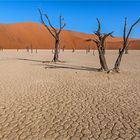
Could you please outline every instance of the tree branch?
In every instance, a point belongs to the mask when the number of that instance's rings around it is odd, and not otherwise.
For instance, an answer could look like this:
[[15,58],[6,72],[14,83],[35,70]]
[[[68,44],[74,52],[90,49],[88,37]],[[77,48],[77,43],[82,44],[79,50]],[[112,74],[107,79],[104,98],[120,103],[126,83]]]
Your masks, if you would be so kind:
[[52,25],[50,20],[47,14],[44,14],[46,18],[47,19],[50,26],[55,32],[56,30]]
[[140,17],[131,27],[128,32],[126,39],[126,41],[127,41],[131,33],[131,32],[135,25],[139,23],[140,21]]
[[124,29],[123,34],[123,36],[124,46],[126,42],[126,30],[127,22],[127,18],[125,18]]
[[103,43],[104,41],[107,37],[112,35],[113,31],[107,34],[104,34],[103,38],[102,39]]
[[98,44],[100,42],[96,39],[86,39],[85,41],[89,42],[90,41],[94,42],[94,43]]
[[98,27],[97,33],[99,33],[100,35],[101,28],[99,19],[97,17]]
[[61,15],[59,19],[60,21],[60,27],[58,33],[59,35],[61,31],[66,25],[65,22],[62,26],[62,20],[63,22],[64,18],[63,19]]
[[55,36],[49,28],[45,23],[43,19],[43,17],[40,9],[38,9],[38,10],[40,14],[41,23],[47,28],[51,35],[55,38]]

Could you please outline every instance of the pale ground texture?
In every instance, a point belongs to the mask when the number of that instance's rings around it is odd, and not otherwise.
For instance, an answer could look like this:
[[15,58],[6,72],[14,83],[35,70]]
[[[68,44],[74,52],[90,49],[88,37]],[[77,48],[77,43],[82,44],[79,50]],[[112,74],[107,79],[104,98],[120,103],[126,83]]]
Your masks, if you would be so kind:
[[[44,50],[32,53],[34,54],[28,53],[24,50],[19,50],[19,52],[9,50],[0,51],[0,140],[140,140],[140,51],[130,51],[128,55],[124,55],[121,66],[121,74],[108,74],[96,71],[99,65],[97,50],[94,57],[91,51],[91,53],[86,54],[85,51],[77,51],[73,53],[70,51],[60,52],[60,59],[66,62],[57,64],[51,63],[43,63],[41,62],[51,60],[53,55],[51,51]],[[106,55],[107,57],[109,66],[113,67],[113,62],[118,54],[117,51],[108,51]]]

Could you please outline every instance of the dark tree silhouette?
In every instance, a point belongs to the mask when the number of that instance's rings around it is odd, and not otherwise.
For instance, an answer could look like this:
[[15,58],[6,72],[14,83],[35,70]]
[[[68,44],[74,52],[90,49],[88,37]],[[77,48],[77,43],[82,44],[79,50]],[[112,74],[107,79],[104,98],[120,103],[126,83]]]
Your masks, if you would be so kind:
[[86,47],[86,53],[89,53],[91,48],[90,49],[90,45],[89,45],[87,46]]
[[73,54],[75,52],[75,48],[73,46],[72,50]]
[[29,47],[27,45],[26,49],[28,53],[29,51]]
[[125,18],[124,28],[123,33],[123,47],[119,50],[119,54],[116,61],[114,66],[113,71],[118,72],[119,72],[120,65],[122,58],[123,55],[126,49],[128,50],[128,44],[129,46],[128,41],[129,37],[134,27],[140,22],[140,18],[135,22],[134,22],[128,31],[128,33],[126,33],[127,31],[126,32],[127,28],[126,30],[127,26],[127,18]]
[[108,72],[109,71],[108,66],[106,62],[105,53],[105,48],[104,44],[106,39],[108,36],[112,36],[112,33],[114,32],[106,33],[108,34],[104,33],[101,33],[101,27],[99,19],[97,17],[98,27],[98,28],[96,32],[95,33],[96,37],[97,35],[97,39],[88,39],[85,41],[91,41],[95,42],[98,50],[100,63],[101,67],[99,70],[102,71],[107,71]]
[[[40,9],[38,9],[40,14],[41,23],[46,27],[50,34],[54,37],[55,41],[55,43],[54,56],[52,61],[57,62],[59,61],[59,49],[60,45],[59,47],[60,43],[60,34],[63,29],[66,25],[64,22],[64,24],[62,23],[64,19],[64,17],[63,19],[61,15],[59,18],[59,22],[60,26],[59,24],[59,29],[57,29],[53,26],[52,25],[50,19],[47,14],[42,15],[44,14],[42,14]],[[43,17],[44,15],[47,20],[49,25],[49,26],[44,22]]]
[[33,48],[31,43],[31,47],[30,50],[31,48],[31,53],[33,53]]
[[65,44],[62,49],[63,51],[63,53],[66,47]]

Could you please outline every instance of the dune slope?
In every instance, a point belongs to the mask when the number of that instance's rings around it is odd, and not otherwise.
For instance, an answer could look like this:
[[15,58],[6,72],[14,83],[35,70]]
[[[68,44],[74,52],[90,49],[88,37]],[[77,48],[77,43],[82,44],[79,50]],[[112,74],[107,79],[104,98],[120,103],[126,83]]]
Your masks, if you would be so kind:
[[[34,48],[43,49],[52,49],[54,46],[54,40],[53,38],[45,28],[43,25],[37,23],[31,22],[20,22],[22,23],[6,24],[0,24],[0,47],[2,48],[9,49],[13,49],[30,47],[32,43],[32,47]],[[90,48],[95,48],[95,44],[90,42],[86,42],[85,39],[91,38],[95,38],[95,35],[88,34],[84,33],[76,32],[68,30],[63,30],[61,34],[61,43],[60,45],[62,49],[65,46],[66,49],[73,49],[71,48],[80,49],[84,49],[89,45],[92,47]],[[106,47],[109,49],[117,49],[122,46],[122,39],[119,37],[112,38],[110,36],[106,42]],[[140,45],[140,39],[130,39],[130,49],[140,49],[139,43]]]

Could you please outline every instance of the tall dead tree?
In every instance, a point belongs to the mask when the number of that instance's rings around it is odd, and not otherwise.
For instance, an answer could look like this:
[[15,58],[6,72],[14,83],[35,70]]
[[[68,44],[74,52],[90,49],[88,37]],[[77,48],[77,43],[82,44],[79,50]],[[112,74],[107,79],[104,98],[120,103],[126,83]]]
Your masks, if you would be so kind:
[[[60,45],[59,47],[60,43],[60,34],[63,29],[66,25],[64,22],[64,24],[62,23],[64,19],[64,17],[63,19],[61,15],[59,18],[59,22],[60,26],[59,24],[59,29],[57,29],[53,26],[52,25],[50,19],[47,14],[42,15],[44,14],[42,14],[40,9],[38,9],[40,14],[41,23],[46,27],[50,34],[54,37],[55,41],[54,56],[52,61],[57,62],[59,61],[59,49]],[[44,22],[43,17],[44,15],[46,19],[47,19],[49,26]]]
[[120,65],[122,58],[123,55],[126,49],[127,48],[128,50],[127,46],[128,48],[128,40],[131,33],[134,27],[140,22],[140,18],[135,22],[134,22],[128,31],[128,34],[126,30],[127,30],[127,18],[125,18],[124,28],[123,33],[123,46],[121,50],[120,48],[119,54],[117,58],[114,66],[113,71],[118,72],[119,72]]
[[100,63],[101,67],[99,70],[103,71],[107,71],[108,73],[109,69],[108,66],[106,62],[105,53],[105,48],[104,44],[106,39],[108,36],[112,36],[112,33],[114,32],[106,33],[108,34],[104,33],[101,33],[101,27],[99,19],[97,17],[98,27],[98,28],[96,32],[95,33],[96,37],[97,35],[97,39],[89,39],[85,41],[91,41],[95,42],[98,50]]

